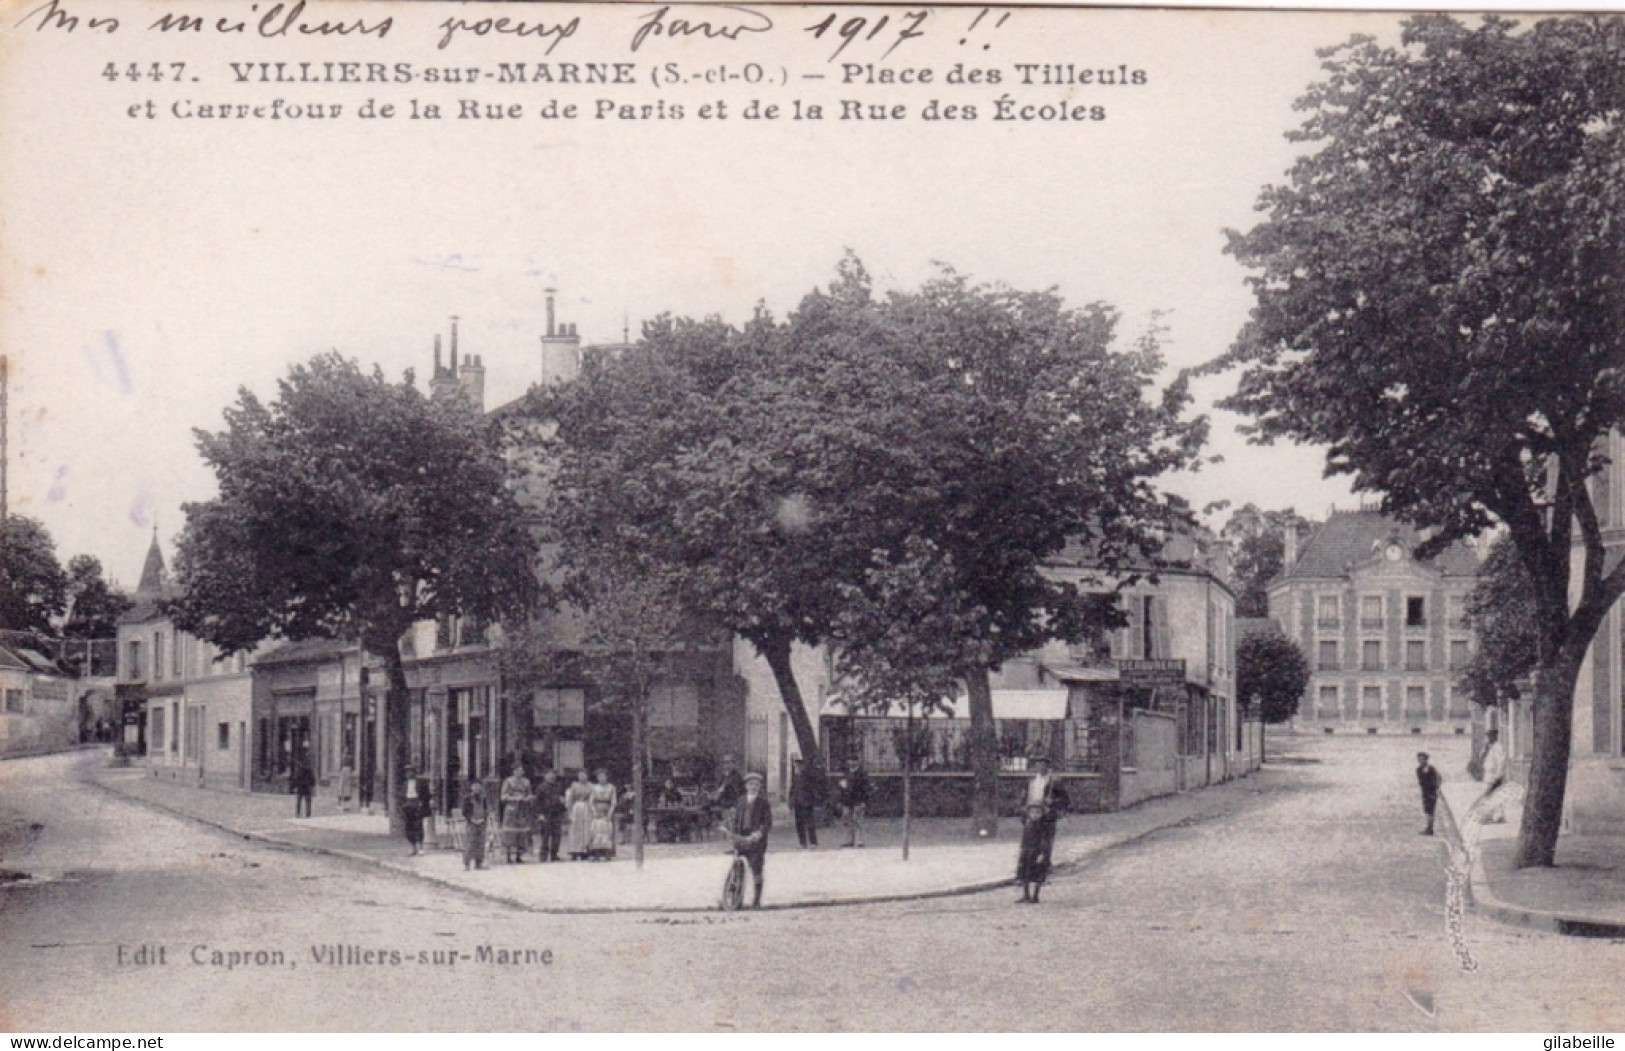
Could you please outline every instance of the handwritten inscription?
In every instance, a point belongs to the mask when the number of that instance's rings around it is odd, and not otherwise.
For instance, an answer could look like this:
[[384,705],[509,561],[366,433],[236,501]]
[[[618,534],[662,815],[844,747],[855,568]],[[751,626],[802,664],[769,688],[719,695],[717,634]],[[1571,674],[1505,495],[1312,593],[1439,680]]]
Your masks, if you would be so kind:
[[759,34],[769,32],[773,27],[773,22],[766,14],[748,8],[725,5],[719,9],[707,7],[706,11],[721,10],[729,15],[714,15],[698,21],[680,17],[670,17],[672,4],[660,8],[644,18],[632,36],[631,49],[634,53],[648,40],[655,37],[680,38],[698,36],[706,39],[736,41],[744,34]]

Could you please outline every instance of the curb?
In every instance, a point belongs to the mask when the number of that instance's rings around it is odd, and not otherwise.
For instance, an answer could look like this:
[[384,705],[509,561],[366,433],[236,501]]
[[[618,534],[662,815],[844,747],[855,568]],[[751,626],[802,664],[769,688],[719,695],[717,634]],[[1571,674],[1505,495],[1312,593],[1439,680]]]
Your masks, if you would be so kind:
[[1625,938],[1625,923],[1580,915],[1570,915],[1509,904],[1496,897],[1492,892],[1479,853],[1467,851],[1457,820],[1442,792],[1439,798],[1448,819],[1449,837],[1470,859],[1468,894],[1474,911],[1505,925],[1573,937],[1600,938]]
[[[611,906],[585,907],[557,906],[543,907],[493,891],[473,887],[360,852],[300,842],[263,832],[246,831],[166,805],[125,793],[93,776],[84,782],[122,800],[211,828],[245,840],[333,857],[365,865],[531,913],[553,915],[667,914],[680,915],[712,914],[719,911],[716,906]],[[768,904],[755,909],[741,910],[746,913],[908,902],[973,895],[1013,887],[1015,878],[1009,877],[926,891],[823,900]],[[1138,842],[1160,832],[1205,819],[1199,815],[1184,815],[1119,838],[1112,838],[1078,856],[1053,863],[1051,873],[1066,872],[1101,854]]]

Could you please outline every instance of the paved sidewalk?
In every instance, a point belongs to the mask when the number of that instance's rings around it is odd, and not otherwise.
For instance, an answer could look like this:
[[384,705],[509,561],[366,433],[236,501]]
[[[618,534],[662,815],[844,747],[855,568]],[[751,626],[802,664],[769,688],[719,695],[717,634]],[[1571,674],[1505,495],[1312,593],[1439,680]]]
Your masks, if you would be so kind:
[[[488,869],[465,872],[458,852],[435,848],[411,858],[403,840],[390,836],[383,815],[340,814],[331,800],[318,799],[312,819],[294,819],[292,796],[227,793],[158,781],[139,768],[92,767],[87,756],[86,777],[118,794],[255,840],[337,855],[540,912],[695,911],[715,909],[730,857],[721,840],[691,845],[648,845],[642,870],[633,865],[627,845],[615,861],[510,865],[488,856]],[[985,842],[966,839],[967,819],[924,819],[914,822],[910,861],[901,860],[901,820],[869,821],[864,849],[841,849],[845,833],[838,827],[820,831],[824,846],[811,850],[798,850],[787,814],[778,814],[766,868],[765,907],[784,908],[923,898],[1011,887],[1020,825],[1015,818],[1001,820],[999,838]],[[1155,799],[1115,814],[1073,815],[1063,820],[1054,851],[1059,868],[1163,829],[1224,814],[1256,790],[1256,776],[1197,792]]]
[[1466,823],[1469,810],[1484,790],[1480,783],[1467,780],[1445,782],[1442,793],[1455,843],[1467,846],[1473,899],[1476,910],[1508,924],[1578,936],[1625,937],[1625,837],[1560,835],[1555,867],[1514,869],[1512,864],[1521,812],[1510,807],[1505,821],[1491,824]]

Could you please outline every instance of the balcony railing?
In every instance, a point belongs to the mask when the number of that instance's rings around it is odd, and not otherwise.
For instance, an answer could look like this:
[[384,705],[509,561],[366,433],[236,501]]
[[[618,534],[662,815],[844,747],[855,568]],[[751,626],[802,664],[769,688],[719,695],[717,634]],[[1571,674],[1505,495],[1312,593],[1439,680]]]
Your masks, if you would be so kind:
[[1340,619],[1335,617],[1319,617],[1316,622],[1317,629],[1322,630],[1339,630],[1341,625]]
[[1360,617],[1360,625],[1363,630],[1381,630],[1384,626],[1384,619],[1381,617]]

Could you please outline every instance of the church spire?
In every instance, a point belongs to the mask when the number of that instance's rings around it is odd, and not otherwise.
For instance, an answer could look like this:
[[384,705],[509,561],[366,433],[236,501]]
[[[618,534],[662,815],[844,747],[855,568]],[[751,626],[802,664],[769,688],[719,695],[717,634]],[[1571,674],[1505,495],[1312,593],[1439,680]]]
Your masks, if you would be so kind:
[[157,533],[157,528],[155,523],[151,542],[137,589],[137,594],[144,595],[150,594],[157,595],[163,591],[167,578],[165,564],[160,550]]

